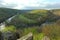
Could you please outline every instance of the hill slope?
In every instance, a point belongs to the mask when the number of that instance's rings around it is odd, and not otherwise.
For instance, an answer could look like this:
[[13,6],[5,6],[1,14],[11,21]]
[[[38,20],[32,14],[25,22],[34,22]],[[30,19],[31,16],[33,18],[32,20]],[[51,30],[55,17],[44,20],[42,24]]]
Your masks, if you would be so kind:
[[5,8],[0,8],[0,23],[4,21],[14,15],[17,14],[18,10]]

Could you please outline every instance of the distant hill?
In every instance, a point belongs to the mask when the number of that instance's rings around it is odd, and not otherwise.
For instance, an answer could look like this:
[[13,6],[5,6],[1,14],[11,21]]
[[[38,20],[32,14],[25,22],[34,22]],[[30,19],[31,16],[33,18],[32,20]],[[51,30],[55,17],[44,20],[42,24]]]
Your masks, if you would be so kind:
[[48,23],[55,22],[60,19],[60,10],[59,9],[49,10],[20,10],[12,9],[4,8],[0,8],[0,23],[13,16],[14,14],[15,16],[18,12],[18,15],[14,18],[12,20],[11,24],[15,25],[16,26],[20,26],[18,27],[23,26],[23,27],[26,26],[30,26],[39,25],[39,26],[44,23]]
[[[14,17],[11,21],[12,22],[7,23],[6,21],[7,26],[6,24],[6,29],[3,31],[13,31],[11,32],[15,31],[13,32],[17,31],[20,35],[21,36],[25,35],[31,32],[32,34],[33,32],[33,39],[40,40],[42,40],[39,38],[44,38],[42,37],[46,36],[52,39],[52,40],[56,40],[54,39],[59,40],[60,40],[60,10],[59,9],[49,10],[20,10],[12,9],[4,8],[0,8],[0,22],[2,22],[11,17],[17,14],[18,15]],[[18,30],[15,30],[15,26],[16,28]],[[8,28],[8,29],[7,30],[7,28]]]
[[52,13],[58,16],[60,16],[60,9],[59,9],[52,10]]
[[51,10],[29,10],[31,11],[27,11],[20,14],[13,19],[12,20],[11,24],[16,26],[19,27],[26,27],[31,26],[29,27],[34,26],[39,26],[44,23],[50,23],[55,22],[60,19],[60,16],[59,16],[55,14],[54,15],[54,11],[51,12]]
[[6,8],[0,8],[0,23],[4,21],[9,18],[18,13],[18,10]]

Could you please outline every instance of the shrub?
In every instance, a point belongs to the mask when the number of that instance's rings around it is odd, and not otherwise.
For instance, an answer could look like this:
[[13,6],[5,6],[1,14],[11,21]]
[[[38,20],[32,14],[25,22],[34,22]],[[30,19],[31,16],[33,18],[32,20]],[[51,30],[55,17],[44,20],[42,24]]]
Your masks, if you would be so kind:
[[60,40],[57,38],[60,38],[60,25],[56,24],[47,24],[42,27],[42,32],[46,35],[51,38],[51,40],[55,39],[56,40]]
[[12,26],[6,26],[4,30],[1,31],[5,32],[10,31],[12,32],[15,32],[16,30],[16,28],[15,27],[11,25]]

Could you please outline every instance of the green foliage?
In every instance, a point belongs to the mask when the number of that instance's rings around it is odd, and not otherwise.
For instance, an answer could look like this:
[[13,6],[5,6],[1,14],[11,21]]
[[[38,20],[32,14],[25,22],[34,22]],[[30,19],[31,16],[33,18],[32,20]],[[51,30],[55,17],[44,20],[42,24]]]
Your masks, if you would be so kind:
[[2,32],[7,32],[8,31],[15,32],[16,30],[17,29],[13,26],[6,26],[5,29],[2,30]]
[[48,24],[44,25],[42,29],[42,32],[46,35],[51,38],[51,40],[54,40],[52,39],[57,40],[60,40],[59,37],[60,39],[60,25],[59,25],[55,23],[54,24],[50,24],[52,25]]
[[19,15],[19,17],[22,22],[29,23],[36,23],[36,21],[29,19],[25,17],[23,16],[25,15]]
[[42,40],[44,36],[44,34],[42,33],[37,33],[39,34],[34,34],[33,39],[34,40]]
[[[35,26],[40,25],[45,22],[47,18],[49,13],[48,12],[47,10],[35,10],[37,11],[36,14],[31,13],[31,11],[27,13],[21,14],[20,14],[14,18],[12,20],[10,24],[12,24],[16,26],[17,28],[21,27],[19,28],[28,27],[30,26],[31,27],[37,25]],[[33,9],[33,11],[34,11],[34,10]]]
[[39,33],[38,30],[40,27],[36,26],[37,27],[30,27],[21,29],[22,31],[21,37],[22,36],[26,35],[31,32],[33,35],[33,40],[42,40],[43,36],[44,38],[44,33]]
[[[23,36],[27,34],[30,33],[30,32],[33,33],[33,38],[34,40],[41,40],[44,36],[47,36],[50,37],[51,40],[60,40],[60,25],[57,25],[60,24],[59,20],[58,23],[51,24],[50,22],[56,22],[60,17],[54,14],[54,11],[51,12],[47,10],[31,10],[29,12],[26,12],[24,13],[24,11],[20,11],[20,13],[23,13],[16,16],[15,18],[12,19],[12,21],[9,24],[11,25],[14,25],[14,26],[8,26],[3,30],[3,32],[12,31],[12,32],[15,32],[16,31],[16,28],[21,30],[18,30],[19,33],[20,33],[20,36]],[[18,11],[15,11],[15,10],[11,10],[11,9],[1,9],[0,11],[2,12],[0,13],[0,20],[3,20],[4,19],[5,20],[7,18],[11,17],[12,15],[15,15],[16,12]],[[40,27],[41,24],[45,23],[45,22],[50,23],[50,24],[45,24],[45,25],[42,25],[42,27]],[[16,28],[14,26],[16,26]],[[10,15],[11,12],[11,15]],[[6,13],[4,14],[4,13]],[[6,15],[8,15],[6,16]],[[23,28],[21,29],[21,28]],[[18,12],[19,13],[19,12]],[[42,31],[41,31],[42,30]]]
[[38,13],[47,13],[48,10],[33,10],[29,12],[34,14]]
[[36,26],[37,27],[33,27],[23,28],[22,31],[22,35],[21,33],[22,36],[26,35],[31,32],[33,35],[33,40],[42,40],[43,36],[44,38],[44,33],[39,33],[38,30],[40,27]]
[[28,33],[32,32],[33,34],[38,33],[37,30],[38,27],[27,27],[29,28],[24,28],[23,30],[24,34],[28,34]]
[[0,8],[0,23],[4,21],[14,15],[17,14],[18,10],[5,8]]

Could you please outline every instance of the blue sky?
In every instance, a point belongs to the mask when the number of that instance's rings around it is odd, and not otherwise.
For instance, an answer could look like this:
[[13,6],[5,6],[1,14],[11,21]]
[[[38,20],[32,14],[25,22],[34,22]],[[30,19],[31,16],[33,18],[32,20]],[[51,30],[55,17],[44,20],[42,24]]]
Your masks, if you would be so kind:
[[0,0],[0,7],[3,7],[15,9],[60,9],[60,0]]

